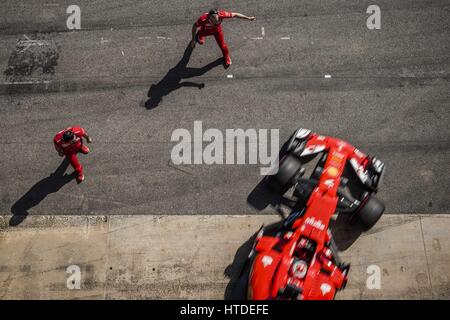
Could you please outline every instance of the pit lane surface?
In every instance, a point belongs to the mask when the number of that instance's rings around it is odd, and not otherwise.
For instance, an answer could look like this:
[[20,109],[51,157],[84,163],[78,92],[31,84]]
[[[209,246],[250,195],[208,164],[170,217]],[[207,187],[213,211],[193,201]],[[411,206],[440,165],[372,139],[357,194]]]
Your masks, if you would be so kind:
[[[261,179],[258,165],[174,166],[170,164],[171,134],[177,128],[193,129],[194,121],[201,120],[204,128],[250,128],[279,129],[282,141],[297,127],[305,127],[326,135],[338,136],[385,161],[387,170],[380,196],[386,203],[388,213],[449,213],[448,200],[450,156],[449,95],[450,52],[449,1],[377,1],[382,13],[381,30],[368,30],[366,25],[368,1],[247,1],[232,6],[220,1],[214,3],[177,1],[80,1],[82,31],[66,30],[66,3],[55,1],[20,2],[7,0],[0,3],[0,68],[6,70],[17,40],[37,30],[59,45],[59,56],[54,74],[33,73],[32,77],[9,79],[4,75],[0,87],[0,213],[35,214],[251,214],[258,213],[246,203],[247,196]],[[227,71],[215,62],[220,53],[213,38],[208,38],[206,44],[195,48],[186,67],[179,64],[189,40],[192,22],[213,5],[258,17],[255,22],[236,20],[224,22],[225,37],[231,51],[233,64]],[[79,157],[86,170],[86,181],[80,185],[53,174],[62,161],[53,149],[52,138],[56,132],[72,124],[83,125],[94,138],[91,155]],[[152,98],[147,96],[150,86],[164,80]],[[191,78],[178,79],[180,74]]]
[[[77,215],[31,216],[18,226],[11,229],[8,216],[0,216],[0,299],[220,299],[239,298],[233,294],[246,259],[253,245],[255,232],[261,225],[279,221],[279,215],[147,215],[125,216],[119,215],[107,216]],[[338,248],[352,241],[352,246],[341,255],[344,262],[351,263],[350,278],[345,290],[338,292],[337,299],[449,299],[450,245],[449,237],[450,215],[391,214],[383,216],[374,228],[363,234],[354,242],[354,229],[334,221],[333,232]],[[67,283],[75,266],[80,268],[80,288],[69,290]],[[374,271],[378,273],[378,281],[374,281]]]

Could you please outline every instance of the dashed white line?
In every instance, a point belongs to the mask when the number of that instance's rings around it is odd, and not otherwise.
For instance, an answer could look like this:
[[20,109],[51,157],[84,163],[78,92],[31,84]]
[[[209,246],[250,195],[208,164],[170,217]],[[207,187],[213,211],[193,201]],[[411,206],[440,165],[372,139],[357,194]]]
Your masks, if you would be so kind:
[[52,81],[45,80],[43,81],[27,81],[15,82],[11,82],[7,81],[2,84],[8,85],[13,84],[43,84],[41,83],[46,84],[48,84]]
[[327,74],[323,76],[326,78],[331,78],[331,75]]
[[4,82],[3,84],[9,85],[12,84],[32,84],[36,82],[30,81],[24,81],[22,82]]
[[162,39],[166,40],[167,39],[168,40],[172,38],[169,37],[157,36],[157,39]]
[[282,37],[279,39],[284,40],[290,40],[290,37]]
[[253,37],[249,39],[256,40],[261,40],[264,38],[262,37]]
[[148,36],[147,36],[145,37],[139,37],[137,38],[143,40],[150,39],[152,38]]
[[228,76],[227,74],[227,78],[233,78],[233,75],[229,74]]
[[262,38],[263,37],[265,36],[265,31],[264,27],[261,27]]

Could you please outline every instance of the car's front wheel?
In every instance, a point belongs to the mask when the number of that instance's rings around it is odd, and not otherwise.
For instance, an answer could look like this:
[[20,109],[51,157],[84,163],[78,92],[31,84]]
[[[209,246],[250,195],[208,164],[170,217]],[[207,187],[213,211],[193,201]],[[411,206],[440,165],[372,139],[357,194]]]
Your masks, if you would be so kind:
[[283,193],[288,189],[295,183],[294,179],[300,171],[302,167],[300,160],[291,154],[287,154],[280,160],[279,167],[277,173],[272,176],[270,180],[270,185],[272,189],[278,192]]
[[381,217],[385,209],[385,206],[383,202],[371,194],[367,200],[366,200],[355,214],[355,217],[364,230],[368,230],[374,226],[378,221]]

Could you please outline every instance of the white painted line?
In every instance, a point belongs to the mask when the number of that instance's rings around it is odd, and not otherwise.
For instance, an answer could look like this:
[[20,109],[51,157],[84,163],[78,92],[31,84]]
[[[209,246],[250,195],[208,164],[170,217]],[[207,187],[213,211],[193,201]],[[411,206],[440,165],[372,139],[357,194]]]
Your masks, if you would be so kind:
[[169,37],[157,36],[158,39],[168,39],[168,40],[172,38]]
[[282,37],[279,39],[284,40],[290,40],[290,37]]
[[102,37],[100,43],[101,41],[101,45],[102,44],[109,42],[109,40],[105,39]]
[[9,85],[10,84],[32,84],[36,82],[30,81],[24,81],[22,82],[4,82],[3,84]]
[[124,51],[121,51],[122,55],[123,57],[124,55]]
[[326,78],[331,78],[331,75],[327,74],[323,76]]
[[250,39],[257,40],[261,40],[264,38],[262,37],[253,37]]
[[227,74],[227,78],[233,78],[233,75],[229,74],[228,76]]
[[20,84],[18,85],[25,84],[47,84],[51,83],[51,81],[45,80],[43,81],[27,81],[11,82],[7,81],[1,84],[7,85],[14,84]]
[[143,40],[147,39],[151,39],[151,37],[147,36],[145,37],[138,37],[138,39],[142,39]]
[[263,37],[265,36],[265,31],[264,27],[261,27],[262,38]]

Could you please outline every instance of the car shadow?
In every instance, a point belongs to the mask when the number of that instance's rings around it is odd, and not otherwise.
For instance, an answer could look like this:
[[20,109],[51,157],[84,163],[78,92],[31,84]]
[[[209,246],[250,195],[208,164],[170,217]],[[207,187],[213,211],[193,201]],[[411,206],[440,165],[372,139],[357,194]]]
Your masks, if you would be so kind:
[[64,185],[68,183],[76,177],[75,173],[69,174],[65,174],[69,164],[68,158],[64,158],[64,159],[55,171],[45,178],[41,180],[34,185],[17,201],[12,205],[11,210],[12,215],[13,215],[9,221],[9,226],[16,226],[23,222],[29,214],[28,210],[36,206],[50,194],[59,191]]
[[[244,293],[249,271],[248,265],[251,263],[247,258],[251,252],[258,230],[253,235],[238,248],[231,263],[224,269],[224,275],[230,279],[225,289],[224,298],[227,300],[241,300],[246,298]],[[343,251],[347,250],[359,237],[362,234],[363,230],[359,225],[352,220],[350,215],[342,213],[337,215],[330,220],[330,228],[333,240],[338,250]],[[288,207],[292,210],[296,210],[298,205],[293,201],[282,196],[276,195],[268,189],[266,179],[263,179],[252,191],[248,196],[247,201],[251,206],[257,210],[262,210],[269,206],[273,206],[277,210],[282,204]],[[279,228],[283,220],[282,218],[280,221],[264,226],[265,230],[275,229]]]
[[255,233],[246,241],[238,248],[234,256],[232,263],[227,266],[224,271],[224,275],[230,279],[225,289],[224,298],[226,300],[245,300],[245,288],[239,285],[239,281],[244,272],[246,265],[247,259],[252,249],[257,233]]
[[258,211],[261,211],[265,209],[270,206],[274,208],[279,214],[282,204],[290,209],[294,209],[296,205],[295,201],[275,193],[270,190],[268,184],[268,177],[264,177],[250,193],[247,198],[247,203],[253,208]]
[[355,241],[359,238],[364,231],[360,224],[356,223],[352,220],[351,215],[342,213],[338,215],[330,221],[330,228],[333,240],[336,246],[339,251],[344,251],[351,247]]
[[187,65],[190,59],[193,49],[189,44],[185,50],[183,56],[176,66],[170,69],[164,77],[156,84],[152,84],[148,91],[147,95],[148,99],[145,103],[145,107],[150,110],[155,108],[160,104],[163,99],[163,97],[182,87],[194,87],[202,90],[206,85],[203,83],[198,83],[190,81],[183,81],[181,80],[200,76],[223,63],[223,58],[220,58],[200,68],[188,68]]

